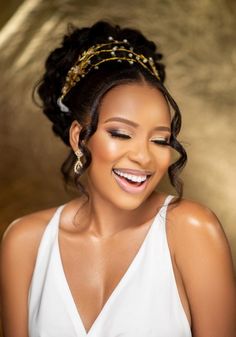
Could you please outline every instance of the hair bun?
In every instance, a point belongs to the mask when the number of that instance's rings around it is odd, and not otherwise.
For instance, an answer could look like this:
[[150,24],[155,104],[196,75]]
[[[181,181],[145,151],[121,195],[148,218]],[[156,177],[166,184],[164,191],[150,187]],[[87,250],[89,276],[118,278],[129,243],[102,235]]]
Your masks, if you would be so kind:
[[113,25],[105,21],[99,21],[90,27],[79,28],[70,23],[68,24],[67,33],[63,38],[61,45],[50,53],[45,64],[45,72],[41,81],[37,88],[37,92],[43,104],[43,111],[53,124],[52,128],[55,134],[60,137],[66,145],[69,145],[68,134],[68,130],[73,119],[72,115],[63,114],[57,103],[58,98],[61,94],[61,90],[65,82],[66,76],[69,70],[74,64],[80,54],[94,44],[107,42],[108,37],[111,36],[118,40],[126,38],[136,50],[143,53],[148,56],[152,56],[160,75],[162,81],[164,81],[164,65],[157,62],[162,58],[162,54],[156,52],[156,45],[151,41],[147,40],[141,32],[135,29],[127,28],[122,28],[118,25]]

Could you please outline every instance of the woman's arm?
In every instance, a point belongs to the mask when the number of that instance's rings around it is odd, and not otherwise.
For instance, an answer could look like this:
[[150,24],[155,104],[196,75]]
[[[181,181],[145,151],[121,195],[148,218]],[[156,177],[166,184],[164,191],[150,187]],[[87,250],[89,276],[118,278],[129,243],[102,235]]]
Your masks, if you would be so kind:
[[27,326],[27,299],[31,270],[29,260],[30,250],[31,252],[29,237],[29,233],[26,232],[28,226],[23,220],[19,220],[13,222],[7,229],[4,234],[1,242],[0,255],[0,290],[1,308],[3,335],[5,337],[28,337]]
[[183,200],[181,206],[173,210],[173,216],[172,223],[174,224],[171,229],[175,255],[175,261],[182,276],[189,302],[192,320],[192,327],[193,337],[236,337],[236,284],[231,253],[228,242],[221,225],[215,214],[207,208],[191,201]]
[[46,227],[46,226],[55,210],[55,208],[37,212],[25,216],[20,219],[16,220],[8,227],[3,236],[0,249],[0,295],[2,318],[2,322],[4,337],[28,337],[28,293],[33,271],[35,264],[40,240]]

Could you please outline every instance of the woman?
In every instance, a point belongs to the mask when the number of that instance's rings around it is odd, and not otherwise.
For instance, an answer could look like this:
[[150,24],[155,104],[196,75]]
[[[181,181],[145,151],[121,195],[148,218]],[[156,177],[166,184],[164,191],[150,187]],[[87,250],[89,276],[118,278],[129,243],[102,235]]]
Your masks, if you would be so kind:
[[[61,167],[66,182],[74,181],[80,192],[80,196],[61,206],[27,215],[13,222],[5,232],[1,248],[1,288],[3,329],[5,337],[74,337],[78,336],[105,337],[125,336],[130,337],[236,337],[236,315],[235,280],[230,249],[221,225],[213,212],[204,206],[182,198],[182,182],[178,176],[187,161],[186,152],[177,139],[181,124],[181,117],[178,107],[164,85],[165,71],[154,43],[149,41],[137,30],[124,28],[101,21],[88,28],[73,28],[64,39],[62,45],[49,55],[44,76],[38,87],[38,93],[43,103],[43,111],[53,124],[53,130],[70,148],[70,154]],[[178,196],[170,195],[158,191],[158,184],[167,172]],[[171,159],[174,149],[180,155],[176,162]]]

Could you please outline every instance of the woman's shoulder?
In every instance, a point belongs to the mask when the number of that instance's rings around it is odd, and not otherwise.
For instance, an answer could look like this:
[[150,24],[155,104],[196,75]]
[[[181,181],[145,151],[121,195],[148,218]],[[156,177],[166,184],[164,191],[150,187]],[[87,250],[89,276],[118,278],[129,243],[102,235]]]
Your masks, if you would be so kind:
[[44,230],[58,207],[53,207],[47,209],[41,210],[27,214],[23,216],[12,221],[7,227],[3,234],[2,238],[2,242],[13,240],[23,241],[26,239],[33,240],[38,234]]
[[183,198],[176,204],[170,205],[170,208],[168,212],[168,217],[171,229],[182,236],[194,234],[196,238],[199,235],[207,235],[211,236],[215,238],[220,237],[225,237],[223,227],[219,219],[214,211],[206,205],[202,203],[189,199]]
[[25,278],[28,283],[31,277],[36,258],[39,245],[44,231],[46,227],[57,208],[58,207],[53,207],[28,214],[16,219],[10,223],[4,232],[1,240],[1,244],[0,257],[3,262],[3,266],[6,276],[12,270],[19,270],[19,272],[24,271]]
[[[13,249],[20,252],[21,250],[27,251],[30,256],[34,256],[37,251],[41,238],[45,230],[51,219],[54,215],[56,211],[61,205],[37,211],[25,215],[14,220],[8,225],[3,234],[1,240],[1,246],[2,250],[11,250]],[[62,204],[66,206],[71,204],[74,201],[72,200]]]
[[171,244],[175,252],[185,254],[189,250],[190,255],[194,251],[194,247],[199,247],[196,249],[202,249],[206,251],[217,249],[222,246],[224,250],[229,250],[229,244],[222,224],[214,211],[206,205],[197,201],[183,198],[177,204],[170,205],[167,216],[167,229]]
[[53,207],[41,210],[27,214],[23,216],[12,221],[8,226],[4,232],[1,241],[2,241],[2,245],[6,245],[17,244],[24,246],[28,242],[30,247],[36,248],[44,231],[57,210],[60,206],[64,206],[63,208],[70,210],[72,208],[73,210],[73,204],[79,199],[72,199],[66,203]]
[[228,240],[225,233],[223,226],[214,211],[207,206],[196,201],[186,199],[182,199],[177,205],[171,205],[167,215],[167,234],[172,253],[179,268],[183,274],[195,276],[195,272],[203,273],[207,273],[206,269],[209,268],[209,270],[218,265],[218,271],[227,264],[228,268],[232,270],[232,256]]

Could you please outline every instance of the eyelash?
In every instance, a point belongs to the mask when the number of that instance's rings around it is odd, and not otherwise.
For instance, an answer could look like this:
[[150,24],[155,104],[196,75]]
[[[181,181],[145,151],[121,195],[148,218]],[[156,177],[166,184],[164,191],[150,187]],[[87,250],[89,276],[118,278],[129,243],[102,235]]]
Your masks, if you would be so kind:
[[157,141],[152,141],[156,144],[161,145],[170,145],[169,141],[167,140],[161,141],[163,140],[159,140]]
[[[113,137],[114,137],[122,139],[130,139],[131,137],[129,135],[118,132],[114,130],[115,131],[112,130],[108,131],[112,138]],[[170,145],[170,144],[168,140],[168,139],[164,140],[154,140],[153,143],[160,145]]]
[[108,131],[112,137],[122,138],[123,139],[128,139],[132,138],[130,136],[116,131],[111,130],[109,131]]

